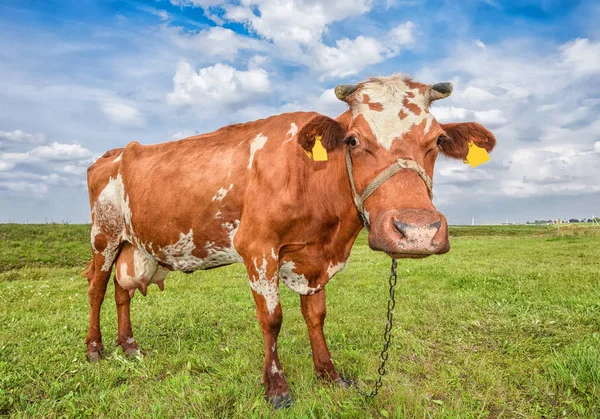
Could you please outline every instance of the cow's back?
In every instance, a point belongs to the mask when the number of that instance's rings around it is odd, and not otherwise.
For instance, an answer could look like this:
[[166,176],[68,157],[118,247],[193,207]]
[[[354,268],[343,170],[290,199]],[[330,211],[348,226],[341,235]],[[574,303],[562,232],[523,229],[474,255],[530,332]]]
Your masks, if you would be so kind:
[[[94,184],[105,185],[117,177],[123,188],[122,215],[125,225],[122,239],[141,249],[164,266],[185,271],[210,268],[242,261],[233,245],[233,239],[241,222],[244,204],[250,198],[247,194],[249,182],[261,182],[261,172],[256,168],[259,158],[267,162],[272,159],[284,159],[282,147],[287,147],[297,131],[297,125],[307,121],[313,114],[285,114],[250,123],[230,126],[211,133],[192,137],[183,140],[147,146],[134,142],[121,149],[111,151],[90,168],[89,178]],[[100,192],[89,187],[92,204]],[[95,179],[104,178],[104,182]]]

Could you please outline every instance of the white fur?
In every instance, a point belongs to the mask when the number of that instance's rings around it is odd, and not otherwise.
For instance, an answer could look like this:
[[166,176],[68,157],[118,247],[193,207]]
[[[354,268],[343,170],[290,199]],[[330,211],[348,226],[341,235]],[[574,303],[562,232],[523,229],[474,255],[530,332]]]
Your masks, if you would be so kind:
[[106,248],[100,253],[106,258],[100,270],[105,271],[110,270],[117,254],[121,242],[126,233],[126,225],[131,225],[131,213],[128,200],[124,193],[124,189],[122,179],[119,173],[115,179],[110,178],[107,184],[98,197],[94,205],[92,212],[94,216],[94,220],[91,231],[91,243],[94,251],[98,252],[95,246],[95,240],[97,235],[102,234],[106,236],[107,242]]
[[226,189],[224,188],[220,188],[215,196],[212,197],[212,201],[222,201],[229,191],[233,188],[233,184],[229,184],[231,185]]
[[113,160],[114,163],[116,163],[120,161],[121,161],[123,154],[124,153],[120,153],[118,157]]
[[229,238],[229,246],[225,247],[216,246],[215,243],[210,241],[205,244],[205,248],[207,255],[204,259],[193,255],[193,251],[197,248],[194,242],[193,232],[191,229],[187,234],[181,233],[178,241],[172,245],[166,246],[160,249],[165,256],[163,262],[173,267],[174,270],[191,271],[201,269],[206,269],[229,264],[242,262],[242,259],[233,246],[233,239],[239,226],[239,220],[236,220],[232,223],[223,223],[222,226],[227,233]]
[[263,257],[262,265],[258,268],[256,257],[254,260],[254,265],[259,278],[253,277],[250,283],[250,287],[257,293],[263,296],[265,300],[269,314],[273,314],[279,302],[279,295],[277,283],[277,273],[271,278],[267,278],[267,259]]
[[255,154],[257,151],[263,148],[268,138],[260,133],[255,138],[251,143],[250,146],[250,156],[249,160],[248,169],[251,169]]
[[272,361],[271,372],[274,375],[278,375],[283,376],[283,371],[277,367],[275,361]]
[[179,239],[176,243],[163,247],[160,249],[164,256],[163,262],[169,265],[175,270],[192,271],[198,269],[203,260],[193,255],[193,251],[196,249],[193,236],[193,230],[191,229],[187,234],[181,233]]
[[[377,140],[383,147],[389,150],[394,140],[400,138],[414,127],[426,120],[425,134],[429,131],[434,117],[427,111],[427,98],[416,89],[411,89],[399,75],[386,78],[380,78],[375,81],[366,82],[359,92],[357,102],[352,104],[352,111],[354,119],[360,114],[365,118]],[[370,103],[380,103],[383,107],[382,111],[371,110],[368,104],[362,103],[362,94],[368,94]],[[421,112],[417,115],[405,108],[402,103],[405,96],[409,102],[418,106]],[[400,120],[399,113],[402,108],[407,116]],[[409,98],[405,95],[411,91],[415,97]]]
[[280,266],[279,275],[280,280],[291,290],[302,295],[313,295],[321,289],[320,284],[315,287],[310,287],[304,274],[299,274],[295,272],[294,273],[295,265],[293,261],[286,261]]
[[288,137],[285,142],[289,142],[290,141],[297,135],[298,129],[297,125],[295,123],[291,123],[290,129],[287,134],[287,138]]
[[327,272],[330,279],[336,274],[343,270],[346,266],[346,262],[340,262],[336,264],[330,263]]

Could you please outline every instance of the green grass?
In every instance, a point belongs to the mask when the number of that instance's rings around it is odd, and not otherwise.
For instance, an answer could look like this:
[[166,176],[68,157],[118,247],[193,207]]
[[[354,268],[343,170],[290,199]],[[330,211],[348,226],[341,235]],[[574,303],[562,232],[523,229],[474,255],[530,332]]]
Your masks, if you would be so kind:
[[[266,417],[532,417],[600,417],[600,229],[583,225],[562,227],[560,237],[555,226],[460,227],[451,229],[452,251],[445,256],[399,262],[399,280],[389,367],[379,396],[369,401],[353,391],[330,387],[314,376],[308,339],[297,296],[282,286],[284,323],[280,337],[280,357],[296,404],[286,412],[274,412],[262,401],[262,339],[243,266],[235,266],[191,274],[171,273],[162,294],[153,286],[146,299],[137,294],[131,311],[135,336],[147,356],[140,360],[126,360],[115,345],[116,315],[111,285],[101,314],[107,360],[89,365],[84,356],[88,317],[87,282],[78,276],[89,254],[87,226],[29,226],[1,225],[0,264],[12,268],[0,274],[0,413],[17,416]],[[389,257],[370,251],[362,233],[352,252],[349,267],[329,283],[326,334],[335,363],[342,372],[370,388],[376,378],[385,314]]]

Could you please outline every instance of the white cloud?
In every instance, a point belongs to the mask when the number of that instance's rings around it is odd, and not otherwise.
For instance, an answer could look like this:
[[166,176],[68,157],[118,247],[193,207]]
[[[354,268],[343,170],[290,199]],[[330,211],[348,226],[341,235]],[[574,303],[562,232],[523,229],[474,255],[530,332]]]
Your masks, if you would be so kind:
[[234,60],[240,50],[245,49],[262,50],[263,48],[261,41],[240,35],[229,29],[218,26],[214,26],[200,31],[196,33],[192,33],[184,31],[180,28],[171,28],[167,30],[171,38],[176,45],[186,50],[191,50],[201,52],[204,56],[217,57],[229,60]]
[[567,43],[560,47],[564,63],[574,71],[581,75],[600,73],[600,42],[590,42],[590,40],[586,38],[578,38],[575,40]]
[[139,126],[143,124],[143,118],[140,112],[134,106],[119,102],[107,102],[102,104],[102,110],[109,118],[113,122],[117,124]]
[[176,6],[187,7],[200,7],[205,8],[215,6],[223,3],[223,0],[170,0],[170,3]]
[[520,148],[514,151],[504,164],[508,167],[508,176],[501,181],[501,190],[505,195],[521,197],[545,195],[562,195],[600,192],[600,185],[598,177],[591,169],[600,165],[600,155],[591,151],[581,150],[572,144],[556,146]]
[[391,50],[390,52],[390,56],[398,55],[400,48],[413,46],[415,42],[415,32],[416,28],[415,24],[410,21],[406,21],[408,22],[399,25],[391,30],[388,34],[388,46]]
[[13,131],[0,131],[0,138],[14,142],[20,142],[36,144],[43,144],[46,139],[46,135],[39,133],[26,133],[18,129]]
[[440,123],[447,123],[460,121],[464,121],[467,117],[471,111],[461,107],[451,106],[436,106],[429,110]]
[[508,121],[504,117],[500,109],[489,109],[491,110],[478,111],[474,111],[475,120],[480,123],[484,125],[496,126],[504,124]]
[[482,49],[486,49],[486,47],[485,43],[478,39],[478,40],[475,41],[475,45],[480,48]]
[[474,169],[467,165],[460,165],[454,164],[454,165],[443,167],[438,171],[439,177],[435,180],[439,184],[445,184],[450,183],[455,184],[468,183],[493,180],[495,177],[482,168],[478,168]]
[[37,147],[31,150],[28,154],[33,157],[41,160],[52,161],[71,161],[75,160],[88,159],[94,156],[92,152],[78,144],[65,144],[53,142],[50,145]]
[[166,96],[168,104],[174,106],[197,105],[209,111],[225,108],[239,106],[249,102],[253,102],[270,91],[271,85],[267,72],[260,68],[256,68],[245,71],[238,70],[230,66],[219,63],[213,66],[201,68],[197,73],[186,60],[180,60],[173,81],[174,90]]
[[383,43],[373,38],[360,36],[353,40],[345,38],[336,41],[335,47],[330,47],[320,43],[316,44],[310,51],[312,58],[310,65],[315,69],[323,74],[321,78],[345,77],[356,74],[370,65],[376,64],[386,59],[397,55],[403,47],[413,46],[415,25],[410,21],[396,27],[389,32]]
[[245,0],[239,5],[225,5],[226,18],[233,21],[244,23],[253,31],[265,39],[284,44],[293,43],[304,45],[313,45],[319,41],[327,25],[335,21],[341,20],[347,17],[365,13],[371,9],[372,0],[331,0],[325,3],[319,0]]
[[46,175],[23,171],[14,171],[10,172],[0,172],[0,192],[5,191],[27,194],[31,194],[38,197],[47,194],[49,186],[60,187],[80,187],[85,186],[86,182],[80,178],[66,177],[53,173]]
[[483,103],[488,102],[495,99],[497,97],[488,91],[474,86],[468,86],[462,93],[461,98],[471,103]]
[[9,167],[17,164],[43,162],[53,163],[58,162],[70,162],[82,160],[88,162],[94,155],[91,151],[78,144],[65,144],[54,142],[50,144],[36,147],[26,152],[12,153],[0,153],[0,166]]
[[5,171],[12,170],[15,166],[15,164],[13,163],[1,160],[0,161],[0,171]]
[[344,77],[355,74],[368,66],[382,61],[383,48],[377,40],[360,36],[353,40],[345,38],[337,41],[335,47],[330,47],[323,44],[318,44],[312,51],[312,67],[325,74],[322,77]]
[[600,153],[600,141],[596,141],[594,144],[594,152],[596,153]]

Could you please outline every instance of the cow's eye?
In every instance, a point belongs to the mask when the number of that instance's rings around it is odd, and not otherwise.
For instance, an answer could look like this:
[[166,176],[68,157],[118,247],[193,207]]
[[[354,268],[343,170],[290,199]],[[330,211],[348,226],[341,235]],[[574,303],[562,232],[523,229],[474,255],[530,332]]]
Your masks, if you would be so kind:
[[346,142],[350,147],[355,147],[360,143],[358,139],[359,138],[357,138],[353,136],[349,136],[351,137],[347,137]]
[[437,140],[436,145],[439,147],[446,137],[444,136],[446,135],[440,135]]

